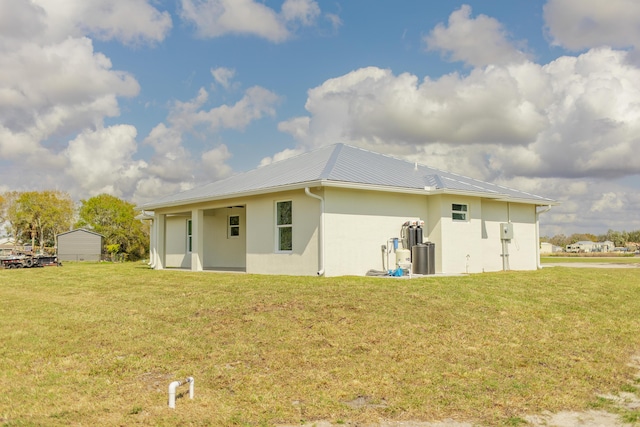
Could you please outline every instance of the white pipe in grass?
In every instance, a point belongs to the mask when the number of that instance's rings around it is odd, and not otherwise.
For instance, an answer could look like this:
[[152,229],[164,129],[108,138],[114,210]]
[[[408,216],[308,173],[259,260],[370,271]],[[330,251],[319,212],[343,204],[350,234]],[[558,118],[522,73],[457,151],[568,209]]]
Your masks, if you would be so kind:
[[174,381],[170,383],[168,388],[169,400],[168,404],[169,408],[174,409],[175,407],[176,394],[176,390],[181,384],[189,383],[189,395],[190,399],[194,399],[194,382],[195,382],[193,377],[188,377],[183,381]]

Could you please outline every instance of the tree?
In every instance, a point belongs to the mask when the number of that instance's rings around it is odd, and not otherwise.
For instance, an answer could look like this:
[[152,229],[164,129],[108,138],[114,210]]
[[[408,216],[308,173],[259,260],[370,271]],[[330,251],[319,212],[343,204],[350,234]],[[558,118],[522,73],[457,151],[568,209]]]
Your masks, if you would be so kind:
[[135,218],[136,214],[133,204],[107,194],[103,194],[81,201],[79,212],[79,220],[75,226],[80,227],[86,227],[104,236],[106,246],[115,247],[109,245],[118,245],[119,253],[126,254],[129,259],[139,259],[145,256],[148,247],[149,239],[148,226]]
[[622,247],[626,246],[626,243],[628,239],[628,234],[626,231],[620,232],[609,229],[605,237],[605,239],[610,241],[613,242],[616,247]]
[[25,241],[30,240],[33,247],[37,244],[41,247],[56,245],[56,234],[69,229],[73,219],[74,211],[74,204],[70,197],[67,193],[54,190],[48,190],[39,192],[35,191],[29,192],[9,192],[4,194],[3,212],[2,216],[8,223],[7,232],[17,241]]
[[16,243],[21,239],[21,233],[22,229],[19,210],[17,206],[17,201],[21,193],[14,191],[3,193],[3,202],[1,208],[2,221],[6,223],[5,230],[9,236],[13,238]]
[[568,237],[569,241],[568,245],[569,244],[573,244],[579,241],[590,241],[594,242],[598,241],[598,239],[595,235],[587,233],[575,233]]

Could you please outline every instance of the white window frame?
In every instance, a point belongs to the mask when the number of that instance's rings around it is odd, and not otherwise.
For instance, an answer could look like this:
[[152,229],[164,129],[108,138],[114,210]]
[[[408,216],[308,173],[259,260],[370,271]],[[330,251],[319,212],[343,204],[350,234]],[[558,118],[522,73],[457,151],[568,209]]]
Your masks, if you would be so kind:
[[[274,219],[275,227],[275,248],[276,252],[281,253],[292,253],[293,249],[293,204],[292,200],[283,200],[275,202],[274,207],[275,221]],[[279,224],[278,206],[282,203],[290,203],[291,207],[291,223]],[[281,245],[281,230],[287,228],[291,228],[291,249],[282,249],[280,243]]]
[[467,222],[469,219],[469,205],[465,203],[452,203],[451,212],[452,212],[451,217],[453,221],[463,222]]
[[[230,239],[235,239],[240,238],[240,215],[228,215],[227,220],[227,238]],[[232,224],[232,218],[236,218],[238,223]],[[233,233],[233,230],[237,230],[236,234]]]
[[187,253],[191,253],[192,251],[192,236],[193,238],[192,231],[193,231],[192,224],[192,219],[187,219],[186,224],[186,249]]

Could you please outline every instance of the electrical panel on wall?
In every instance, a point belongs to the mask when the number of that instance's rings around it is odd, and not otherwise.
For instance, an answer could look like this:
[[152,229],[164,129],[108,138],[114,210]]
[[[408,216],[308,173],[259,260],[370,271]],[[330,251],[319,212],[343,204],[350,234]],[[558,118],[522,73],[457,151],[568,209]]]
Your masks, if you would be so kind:
[[513,239],[513,224],[511,223],[501,223],[500,225],[501,239],[504,240],[509,240]]

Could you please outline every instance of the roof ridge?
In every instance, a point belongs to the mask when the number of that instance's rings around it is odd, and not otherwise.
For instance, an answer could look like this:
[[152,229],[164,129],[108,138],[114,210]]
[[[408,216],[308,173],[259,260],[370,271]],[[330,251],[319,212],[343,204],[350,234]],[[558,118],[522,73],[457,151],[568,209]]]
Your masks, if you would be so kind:
[[331,155],[327,161],[319,177],[321,179],[328,179],[337,162],[341,152],[344,146],[342,143],[338,143],[333,145],[335,146]]

